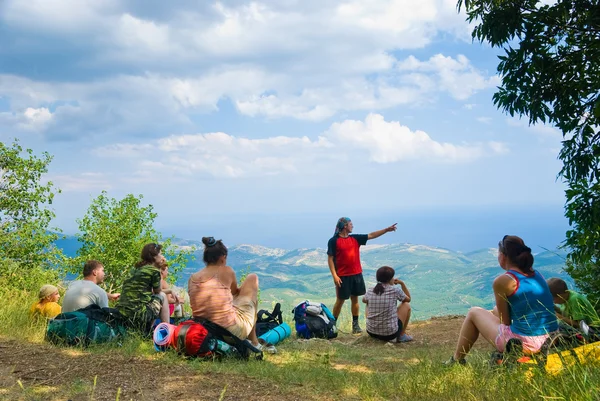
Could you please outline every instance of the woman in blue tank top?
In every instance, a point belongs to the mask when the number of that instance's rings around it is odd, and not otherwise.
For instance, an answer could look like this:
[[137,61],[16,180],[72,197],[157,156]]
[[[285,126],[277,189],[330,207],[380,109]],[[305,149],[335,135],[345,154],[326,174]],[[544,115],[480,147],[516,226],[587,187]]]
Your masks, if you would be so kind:
[[516,236],[506,235],[498,245],[498,263],[505,272],[496,278],[493,283],[493,288],[496,306],[492,312],[478,307],[471,308],[466,317],[461,329],[455,354],[445,364],[460,363],[465,363],[465,357],[468,353],[480,334],[489,342],[495,346],[499,352],[503,352],[507,341],[514,338],[522,341],[524,350],[533,353],[538,352],[550,333],[557,330],[558,326],[554,310],[553,299],[545,280],[539,272],[533,270],[534,258],[529,247],[525,245],[522,239]]

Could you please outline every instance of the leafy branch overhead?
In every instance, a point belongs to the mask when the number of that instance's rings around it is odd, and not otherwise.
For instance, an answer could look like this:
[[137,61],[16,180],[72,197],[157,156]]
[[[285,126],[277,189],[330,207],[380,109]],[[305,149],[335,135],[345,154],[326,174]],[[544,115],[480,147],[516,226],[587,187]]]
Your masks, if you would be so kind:
[[569,249],[568,270],[580,287],[595,298],[600,300],[600,168],[600,133],[598,128],[600,121],[600,3],[596,0],[559,0],[551,4],[536,0],[459,0],[457,6],[459,10],[464,6],[468,21],[476,24],[472,34],[473,38],[503,50],[499,58],[498,71],[502,77],[502,83],[493,97],[494,105],[512,116],[527,116],[530,124],[547,123],[561,129],[564,138],[559,156],[564,165],[558,175],[567,184],[565,213],[571,226],[567,234],[565,246]]
[[154,222],[157,216],[152,205],[142,206],[143,196],[137,197],[130,194],[119,200],[109,197],[106,192],[102,192],[97,198],[93,199],[84,217],[78,220],[79,228],[78,239],[81,245],[77,252],[77,256],[69,262],[71,273],[81,273],[81,268],[86,260],[93,259],[99,260],[105,266],[106,282],[110,290],[115,292],[120,289],[124,279],[128,276],[130,270],[140,258],[141,249],[145,244],[154,242],[163,244],[163,252],[169,263],[171,278],[175,278],[193,256],[194,249],[182,249],[173,245],[171,239],[162,240],[162,236],[154,227]]

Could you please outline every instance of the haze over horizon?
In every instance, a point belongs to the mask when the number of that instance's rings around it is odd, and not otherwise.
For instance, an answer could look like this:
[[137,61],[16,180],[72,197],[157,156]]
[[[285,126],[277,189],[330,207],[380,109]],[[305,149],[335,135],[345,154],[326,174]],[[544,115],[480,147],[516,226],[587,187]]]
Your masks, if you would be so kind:
[[[455,251],[468,252],[486,248],[494,248],[504,234],[514,234],[523,237],[536,253],[546,249],[557,249],[564,239],[568,226],[566,218],[561,214],[562,206],[552,207],[512,209],[483,208],[476,210],[455,210],[451,213],[447,210],[375,214],[371,212],[358,213],[352,217],[355,227],[355,233],[368,233],[398,222],[398,232],[387,234],[378,239],[370,241],[369,244],[411,243],[451,249]],[[252,216],[220,216],[214,219],[207,217],[198,220],[202,227],[198,226],[194,223],[178,226],[160,219],[158,226],[165,235],[174,235],[179,238],[200,241],[202,236],[214,236],[223,239],[228,246],[242,244],[260,245],[268,247],[288,249],[305,248],[326,248],[328,239],[333,235],[333,228],[339,215],[330,213],[328,214],[280,214]]]

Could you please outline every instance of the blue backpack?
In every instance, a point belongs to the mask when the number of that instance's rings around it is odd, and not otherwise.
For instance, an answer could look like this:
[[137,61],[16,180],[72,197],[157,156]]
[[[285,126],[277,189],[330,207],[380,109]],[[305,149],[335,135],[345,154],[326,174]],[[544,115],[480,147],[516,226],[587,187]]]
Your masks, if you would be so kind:
[[336,338],[338,334],[337,332],[336,321],[329,309],[324,304],[320,303],[311,302],[307,300],[297,305],[292,311],[294,318],[297,335],[298,337],[307,339],[312,338],[323,338],[327,339]]
[[71,312],[67,312],[59,314],[48,322],[45,339],[50,342],[57,345],[82,346],[86,347],[92,343],[104,343],[122,339],[126,335],[126,331],[122,323],[122,317],[116,309],[106,308],[102,308],[97,305],[93,304],[88,307]]

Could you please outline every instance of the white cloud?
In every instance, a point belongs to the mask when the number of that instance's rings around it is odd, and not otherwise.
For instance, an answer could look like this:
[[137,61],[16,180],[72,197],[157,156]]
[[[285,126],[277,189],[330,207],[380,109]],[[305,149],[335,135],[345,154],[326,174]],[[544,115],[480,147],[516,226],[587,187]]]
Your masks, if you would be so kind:
[[127,13],[120,16],[116,29],[112,31],[117,45],[139,53],[143,53],[150,52],[158,55],[163,54],[168,54],[170,47],[170,29],[168,25],[161,24],[137,18]]
[[[455,144],[436,141],[423,131],[413,131],[395,121],[387,122],[380,114],[369,114],[364,121],[347,120],[334,124],[318,138],[277,136],[261,139],[251,139],[233,136],[223,132],[185,135],[173,135],[147,143],[138,144],[124,143],[99,148],[94,151],[96,155],[137,161],[139,176],[143,178],[145,172],[154,171],[186,177],[206,176],[210,177],[239,178],[287,174],[308,175],[332,168],[339,163],[351,160],[368,160],[379,164],[418,160],[429,162],[449,162],[454,163],[469,162],[487,155],[506,153],[507,149],[503,144],[497,142],[470,144]],[[152,154],[152,160],[147,159]]]
[[422,48],[441,34],[467,41],[469,28],[464,14],[456,14],[455,0],[349,0],[330,3],[313,0],[273,2],[249,1],[182,2],[166,7],[156,3],[151,7],[142,7],[133,2],[77,0],[33,0],[29,2],[6,0],[0,17],[9,27],[39,34],[41,39],[26,42],[44,46],[44,35],[50,35],[65,54],[85,48],[88,53],[78,61],[85,68],[125,71],[129,74],[105,74],[91,81],[68,82],[70,77],[45,82],[12,75],[0,76],[0,95],[9,98],[12,113],[31,108],[48,108],[54,101],[68,104],[53,110],[53,122],[44,126],[71,138],[89,134],[151,132],[157,128],[150,120],[161,120],[165,127],[191,130],[190,113],[216,111],[220,100],[229,99],[241,114],[253,117],[281,118],[288,117],[311,121],[322,121],[344,111],[374,111],[402,105],[414,106],[434,101],[438,92],[445,92],[457,99],[467,99],[476,92],[490,87],[495,79],[476,69],[464,56],[453,57],[438,55],[422,62],[413,57],[399,62],[394,54],[399,50]]
[[25,129],[31,129],[37,131],[43,129],[44,126],[48,124],[52,117],[52,115],[48,108],[43,107],[39,108],[27,108],[23,114],[27,122],[21,125],[23,125]]
[[92,0],[31,0],[27,1],[7,0],[3,2],[0,17],[6,24],[23,28],[33,31],[60,34],[84,34],[99,29],[106,21],[107,17],[117,10],[117,2],[113,0],[96,1]]
[[168,8],[157,6],[140,8],[135,3],[119,2],[108,0],[99,2],[90,0],[35,0],[27,2],[16,0],[6,0],[0,17],[11,25],[52,34],[75,34],[85,37],[100,35],[104,37],[89,43],[104,50],[110,47],[107,37],[125,47],[119,55],[113,53],[111,57],[139,64],[143,62],[129,57],[129,50],[138,51],[137,46],[150,44],[148,57],[154,49],[158,57],[164,54],[164,44],[168,45],[172,57],[198,60],[203,58],[232,59],[242,55],[259,57],[276,54],[300,60],[307,55],[314,54],[316,59],[329,55],[327,61],[337,59],[343,66],[348,59],[370,58],[387,50],[420,48],[428,44],[441,32],[447,32],[466,41],[470,40],[468,25],[465,21],[465,15],[456,13],[455,0],[351,0],[335,2],[324,2],[315,0],[271,2],[251,1],[237,2],[219,1],[170,4]]
[[481,116],[476,118],[477,121],[480,122],[484,124],[490,124],[492,122],[492,118],[490,117]]
[[[232,136],[221,132],[214,133],[187,135],[174,135],[144,144],[119,144],[94,150],[96,155],[128,158],[137,157],[141,162],[140,166],[144,169],[156,169],[173,172],[185,176],[204,174],[209,176],[234,178],[248,176],[272,175],[287,172],[297,172],[300,165],[308,164],[321,158],[327,158],[325,150],[333,146],[324,137],[313,141],[306,137],[289,137],[281,136],[262,139],[250,139]],[[148,154],[158,155],[158,159],[151,161],[144,160]]]
[[91,82],[67,83],[42,82],[11,75],[0,75],[0,95],[9,98],[12,109],[39,109],[56,102],[66,103],[53,110],[53,125],[42,125],[40,129],[53,127],[65,137],[77,137],[92,133],[146,131],[156,129],[156,120],[162,121],[165,127],[190,128],[189,114],[196,111],[209,112],[217,110],[219,100],[230,99],[241,114],[253,117],[264,116],[270,118],[290,117],[302,120],[320,121],[344,111],[379,110],[401,105],[417,106],[425,102],[433,102],[441,90],[460,100],[467,98],[477,91],[493,86],[494,77],[486,79],[463,55],[456,58],[437,55],[426,61],[420,61],[411,56],[372,79],[359,75],[348,78],[328,76],[328,82],[312,82],[314,78],[291,75],[285,72],[271,72],[258,66],[243,65],[212,69],[193,77],[178,78],[151,72],[140,76],[121,75]]
[[488,144],[490,148],[494,153],[499,154],[505,154],[509,152],[510,150],[507,144],[500,142],[492,141],[488,143]]
[[109,190],[113,188],[113,186],[108,178],[104,174],[95,172],[83,172],[78,174],[53,174],[46,177],[48,181],[52,181],[55,186],[59,188],[64,192],[86,192],[88,193],[94,191]]
[[347,144],[355,148],[367,150],[371,161],[379,163],[391,163],[401,161],[419,159],[431,161],[460,162],[472,161],[484,155],[487,151],[486,147],[481,144],[470,145],[465,143],[460,145],[435,141],[425,132],[418,130],[413,132],[407,127],[402,125],[398,122],[386,122],[380,114],[371,114],[363,121],[347,120],[341,123],[336,123],[323,135],[329,138],[334,139],[341,144]]
[[52,119],[52,114],[49,109],[44,107],[37,108],[28,107],[24,111],[18,112],[4,112],[0,113],[0,126],[5,125],[10,126],[22,131],[29,132],[37,132],[35,133],[43,132],[50,123]]
[[499,76],[494,76],[487,78],[471,64],[469,60],[463,55],[459,55],[455,58],[438,54],[425,61],[419,61],[413,56],[408,57],[407,59],[399,63],[397,67],[400,71],[424,72],[433,75],[436,80],[436,87],[445,91],[458,100],[463,100],[467,99],[477,91],[497,86],[500,82]]
[[530,125],[526,117],[522,118],[514,117],[510,117],[506,119],[506,123],[510,126],[524,128],[538,136],[542,140],[546,139],[551,140],[562,140],[562,132],[558,128],[548,125],[544,124],[540,124]]

